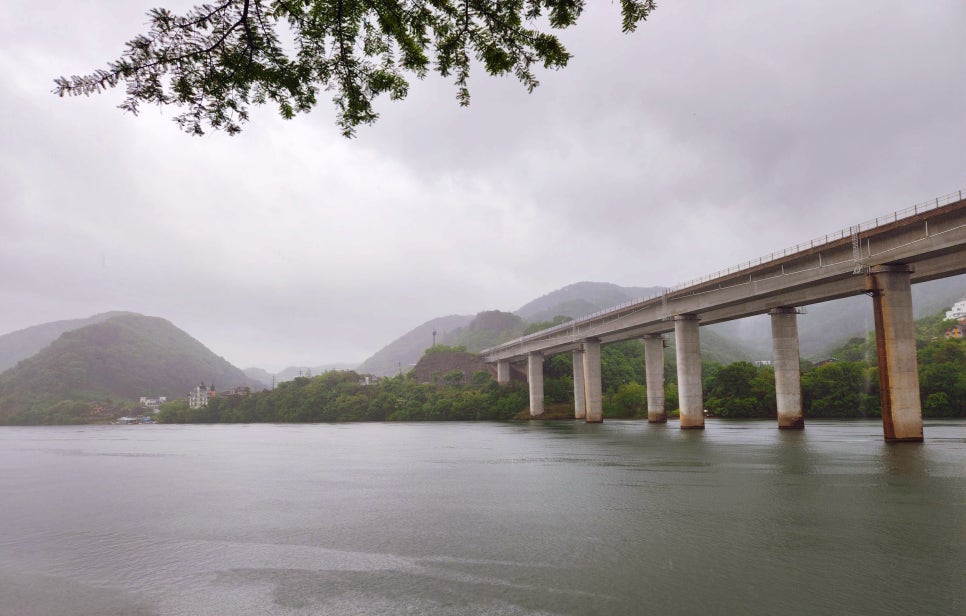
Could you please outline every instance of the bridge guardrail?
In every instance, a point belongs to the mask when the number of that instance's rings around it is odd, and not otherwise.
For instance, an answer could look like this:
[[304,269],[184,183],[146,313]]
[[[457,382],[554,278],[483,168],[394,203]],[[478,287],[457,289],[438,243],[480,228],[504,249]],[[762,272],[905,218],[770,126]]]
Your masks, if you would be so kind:
[[481,351],[482,354],[508,348],[525,342],[569,329],[576,325],[588,322],[607,314],[618,313],[626,308],[638,306],[679,290],[714,280],[792,255],[850,237],[855,233],[871,230],[883,225],[915,216],[962,200],[964,191],[960,190],[940,197],[905,208],[796,245],[722,270],[666,288],[662,292],[622,303],[617,305],[522,337]]

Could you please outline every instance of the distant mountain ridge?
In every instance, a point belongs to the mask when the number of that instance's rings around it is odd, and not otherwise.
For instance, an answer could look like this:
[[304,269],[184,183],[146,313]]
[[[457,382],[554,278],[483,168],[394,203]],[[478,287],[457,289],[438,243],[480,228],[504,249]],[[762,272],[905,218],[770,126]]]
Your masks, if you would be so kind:
[[98,322],[65,332],[45,348],[0,375],[0,420],[31,405],[70,400],[99,402],[106,400],[136,400],[141,396],[166,396],[172,399],[183,397],[191,389],[202,382],[222,390],[240,386],[259,387],[240,370],[164,319],[131,313],[119,313]]
[[356,368],[356,363],[334,363],[314,366],[289,366],[282,370],[273,374],[261,368],[255,367],[244,368],[243,371],[249,378],[262,384],[263,388],[269,388],[273,383],[277,384],[283,382],[291,380],[299,376],[319,375],[329,371],[338,370],[347,370]]
[[[476,316],[446,317],[459,324],[448,330],[436,318],[409,332],[382,349],[358,367],[360,372],[389,376],[414,365],[431,344],[431,331],[437,327],[440,342],[450,346],[465,346],[470,352],[519,336],[527,324],[550,321],[559,315],[577,318],[626,302],[659,294],[665,287],[622,287],[617,284],[585,281],[572,284],[534,299],[513,312],[522,321],[511,328],[509,319],[496,324],[492,315],[509,315],[498,311],[489,311]],[[869,331],[873,328],[871,304],[867,297],[857,296],[806,307],[798,322],[802,358],[820,359],[843,340]],[[767,360],[771,358],[771,326],[767,314],[754,317],[702,327],[702,355],[709,360],[724,363],[741,360]],[[914,314],[918,318],[935,312],[966,296],[966,275],[912,285]],[[482,321],[473,321],[488,314],[489,327]]]
[[663,291],[665,287],[623,287],[610,283],[585,281],[571,284],[533,300],[513,312],[530,323],[549,321],[559,315],[578,318],[618,305],[625,302],[652,296]]
[[432,346],[434,329],[438,340],[455,329],[466,326],[475,318],[471,315],[451,315],[433,319],[422,324],[407,332],[378,351],[357,367],[359,373],[387,376],[408,371],[418,360],[426,349]]
[[622,287],[613,283],[578,282],[546,294],[526,304],[512,313],[495,310],[481,312],[475,316],[454,315],[431,320],[408,332],[382,349],[358,366],[358,372],[385,376],[408,371],[432,344],[432,331],[437,329],[437,342],[451,346],[464,346],[472,353],[521,335],[528,324],[549,321],[558,315],[576,318],[631,300],[649,296],[661,291],[664,287]]

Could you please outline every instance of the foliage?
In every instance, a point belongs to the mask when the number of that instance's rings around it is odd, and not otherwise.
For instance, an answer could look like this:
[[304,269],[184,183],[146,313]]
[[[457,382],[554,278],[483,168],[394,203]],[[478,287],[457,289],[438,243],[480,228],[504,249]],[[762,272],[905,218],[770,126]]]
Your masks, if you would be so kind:
[[461,345],[471,352],[477,352],[515,338],[521,335],[525,327],[524,321],[515,314],[496,310],[478,312],[471,322],[466,325],[447,332],[443,339],[446,343]]
[[312,378],[301,377],[281,384],[274,390],[255,393],[249,396],[211,398],[206,408],[190,409],[182,402],[164,405],[158,417],[161,423],[204,423],[395,421],[438,420],[507,420],[528,406],[527,387],[521,383],[500,386],[485,372],[475,374],[469,384],[422,384],[407,376],[387,378],[369,385],[354,371],[334,371]]
[[610,395],[606,396],[603,406],[604,416],[621,418],[646,417],[646,387],[634,381],[622,384]]
[[[217,0],[217,4],[196,6],[182,16],[160,7],[149,12],[148,33],[130,40],[121,58],[88,75],[57,78],[54,92],[62,96],[98,93],[125,81],[128,93],[120,108],[136,114],[142,104],[175,105],[186,109],[175,119],[184,131],[201,136],[206,126],[235,134],[249,117],[248,105],[273,102],[284,119],[313,108],[320,90],[332,90],[342,134],[350,137],[358,125],[373,123],[378,117],[372,101],[382,93],[395,100],[407,96],[409,74],[421,78],[431,71],[454,78],[459,104],[469,105],[468,79],[474,58],[491,75],[513,74],[531,92],[538,84],[533,68],[538,65],[550,70],[566,66],[571,56],[557,37],[541,28],[562,29],[574,25],[584,9],[583,0],[435,1],[374,0],[362,3],[339,0]],[[653,0],[621,0],[624,32],[631,32],[655,8]]]
[[872,417],[881,415],[879,392],[878,369],[864,362],[852,362],[840,361],[824,365],[803,375],[802,380],[802,392],[804,412],[807,417],[828,418],[857,417]]
[[918,352],[920,391],[924,416],[933,417],[966,417],[966,340],[940,339],[929,343]]
[[527,335],[541,331],[574,320],[570,317],[565,315],[556,315],[553,319],[549,321],[535,322],[528,325],[524,330],[523,335]]
[[865,338],[859,337],[853,337],[849,339],[847,343],[833,351],[832,356],[837,360],[852,362],[876,362],[878,356],[875,336],[875,332],[869,332]]
[[758,367],[748,362],[736,362],[715,370],[708,383],[705,405],[708,410],[716,416],[733,418],[772,417],[776,415],[776,399],[774,373],[772,367]]
[[439,353],[463,353],[467,351],[465,346],[461,345],[455,346],[450,346],[439,344],[428,348],[424,351],[424,355]]
[[958,323],[955,319],[946,319],[944,311],[934,315],[918,319],[915,324],[916,334],[917,338],[923,345],[931,341],[942,339],[946,331]]

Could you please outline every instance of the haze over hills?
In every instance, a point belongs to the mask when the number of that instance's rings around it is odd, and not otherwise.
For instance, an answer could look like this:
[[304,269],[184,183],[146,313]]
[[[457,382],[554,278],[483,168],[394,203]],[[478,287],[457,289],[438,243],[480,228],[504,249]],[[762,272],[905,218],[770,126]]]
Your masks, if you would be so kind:
[[[272,374],[252,367],[244,373],[165,320],[126,312],[108,312],[87,318],[46,323],[0,336],[0,368],[16,365],[0,375],[0,416],[33,400],[125,398],[135,400],[142,395],[180,397],[202,381],[226,389],[240,384],[258,389],[271,385]],[[475,316],[452,315],[427,321],[381,349],[355,369],[366,374],[390,375],[409,370],[432,344],[434,329],[438,344],[466,347],[471,353],[521,335],[529,324],[547,321],[558,315],[577,318],[614,305],[660,292],[661,287],[623,287],[607,283],[575,283],[529,302],[513,313],[486,310]],[[863,336],[873,328],[870,300],[862,295],[808,307],[799,320],[801,352],[805,359],[820,359],[850,337]],[[702,328],[702,356],[720,363],[771,358],[770,322],[766,315]],[[966,297],[966,275],[913,285],[914,314],[918,318],[937,312]],[[276,374],[276,383],[296,377],[300,370],[317,375],[327,370],[352,368],[349,363],[291,368]]]
[[465,346],[468,351],[475,352],[521,335],[528,324],[549,321],[558,315],[576,318],[628,301],[648,296],[660,291],[663,287],[622,287],[613,283],[578,282],[546,294],[527,303],[513,313],[498,311],[485,311],[473,316],[456,315],[431,320],[405,334],[376,353],[357,368],[359,372],[385,376],[408,370],[432,344],[432,330],[437,329],[437,342],[451,346]]
[[[549,321],[558,315],[578,318],[625,302],[661,293],[663,287],[622,287],[611,283],[579,282],[544,295],[526,304],[514,312],[520,321],[514,321],[510,313],[487,311],[475,316],[446,317],[448,329],[441,319],[434,319],[409,332],[373,355],[357,368],[360,372],[390,376],[415,364],[432,342],[432,329],[438,329],[438,342],[452,346],[463,346],[474,352],[520,335],[528,323]],[[873,328],[871,303],[867,297],[857,296],[807,307],[799,320],[801,354],[803,358],[818,359],[849,337],[864,335]],[[723,363],[741,360],[771,359],[771,325],[767,314],[756,317],[702,327],[702,354],[706,359]],[[966,275],[912,285],[914,313],[917,319],[934,313],[966,297]],[[673,346],[673,336],[668,336],[670,342]]]
[[549,321],[559,315],[577,318],[629,301],[652,296],[663,291],[664,287],[623,287],[610,283],[584,281],[572,284],[544,295],[526,304],[513,313],[530,323]]
[[87,318],[66,320],[45,323],[0,335],[0,373],[14,366],[17,362],[30,357],[49,345],[64,333],[92,324],[101,322],[113,317],[130,313],[119,311],[113,311],[95,315]]
[[274,374],[261,368],[255,367],[244,368],[243,371],[249,378],[262,384],[262,387],[267,388],[271,387],[274,381],[275,384],[291,380],[300,376],[308,376],[321,374],[325,372],[336,370],[347,370],[356,368],[356,364],[352,363],[335,363],[330,364],[311,366],[289,366],[282,370]]
[[422,324],[404,334],[378,351],[357,367],[357,371],[362,373],[386,376],[408,371],[419,360],[426,348],[432,347],[433,335],[432,331],[437,330],[437,339],[460,327],[467,325],[475,318],[470,315],[451,315],[433,319]]
[[141,396],[166,396],[172,399],[182,397],[199,383],[214,384],[221,390],[243,385],[259,387],[240,370],[164,319],[131,313],[119,313],[98,322],[65,332],[45,348],[0,375],[0,418],[16,413],[33,403],[55,402],[66,399],[85,401],[136,400]]

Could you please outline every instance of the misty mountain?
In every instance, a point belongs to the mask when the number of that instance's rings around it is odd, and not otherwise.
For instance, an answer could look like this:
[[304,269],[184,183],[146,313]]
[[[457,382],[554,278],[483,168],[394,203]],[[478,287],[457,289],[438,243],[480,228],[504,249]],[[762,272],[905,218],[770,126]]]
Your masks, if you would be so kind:
[[33,326],[6,334],[0,336],[0,373],[12,367],[22,360],[32,356],[52,343],[64,333],[89,325],[102,322],[112,317],[131,313],[116,311],[95,315],[88,318],[57,321]]
[[477,353],[487,348],[522,335],[527,324],[524,320],[515,314],[494,310],[479,312],[467,326],[458,328],[449,332],[442,338],[441,343],[450,346],[464,346],[469,353]]
[[433,330],[437,331],[437,342],[442,341],[442,337],[453,330],[468,325],[475,317],[464,315],[450,315],[430,320],[409,331],[375,353],[356,368],[359,373],[386,376],[408,371],[412,366],[416,364],[426,349],[433,345]]
[[261,388],[270,388],[273,381],[273,375],[264,369],[256,367],[249,367],[242,370],[245,375],[250,379],[261,384]]
[[511,314],[500,311],[484,311],[475,316],[452,316],[431,320],[405,334],[376,353],[356,368],[359,372],[386,376],[398,373],[400,369],[405,372],[418,361],[424,352],[432,343],[432,330],[437,329],[437,342],[451,346],[465,346],[468,351],[475,352],[521,335],[528,324],[549,321],[559,314],[576,318],[635,299],[648,296],[660,291],[663,287],[622,287],[611,283],[579,282],[544,295],[526,304]]
[[259,387],[240,370],[164,319],[129,313],[120,313],[99,322],[65,332],[45,348],[0,375],[0,417],[9,416],[33,402],[53,402],[67,399],[87,401],[136,400],[141,396],[166,396],[170,399],[180,398],[199,383],[213,384],[221,390],[239,386]]
[[585,281],[572,284],[544,295],[526,304],[513,313],[530,323],[550,321],[556,316],[561,315],[577,318],[627,302],[660,293],[664,287],[622,287],[615,284]]
[[[660,293],[663,287],[622,287],[611,283],[579,282],[546,294],[526,304],[514,312],[521,321],[515,322],[500,311],[483,312],[476,316],[446,317],[427,322],[382,349],[357,368],[361,372],[390,376],[415,364],[432,342],[432,329],[438,329],[438,342],[451,346],[466,346],[469,351],[475,352],[520,335],[528,323],[551,321],[557,314],[576,318],[626,302]],[[799,321],[801,353],[803,358],[821,358],[844,339],[863,335],[873,329],[871,301],[865,295],[807,306]],[[767,314],[754,317],[702,327],[702,356],[706,359],[722,363],[771,359],[771,325]],[[966,296],[966,275],[913,285],[914,311],[916,318],[932,314]],[[673,347],[673,335],[668,335],[669,342]]]

